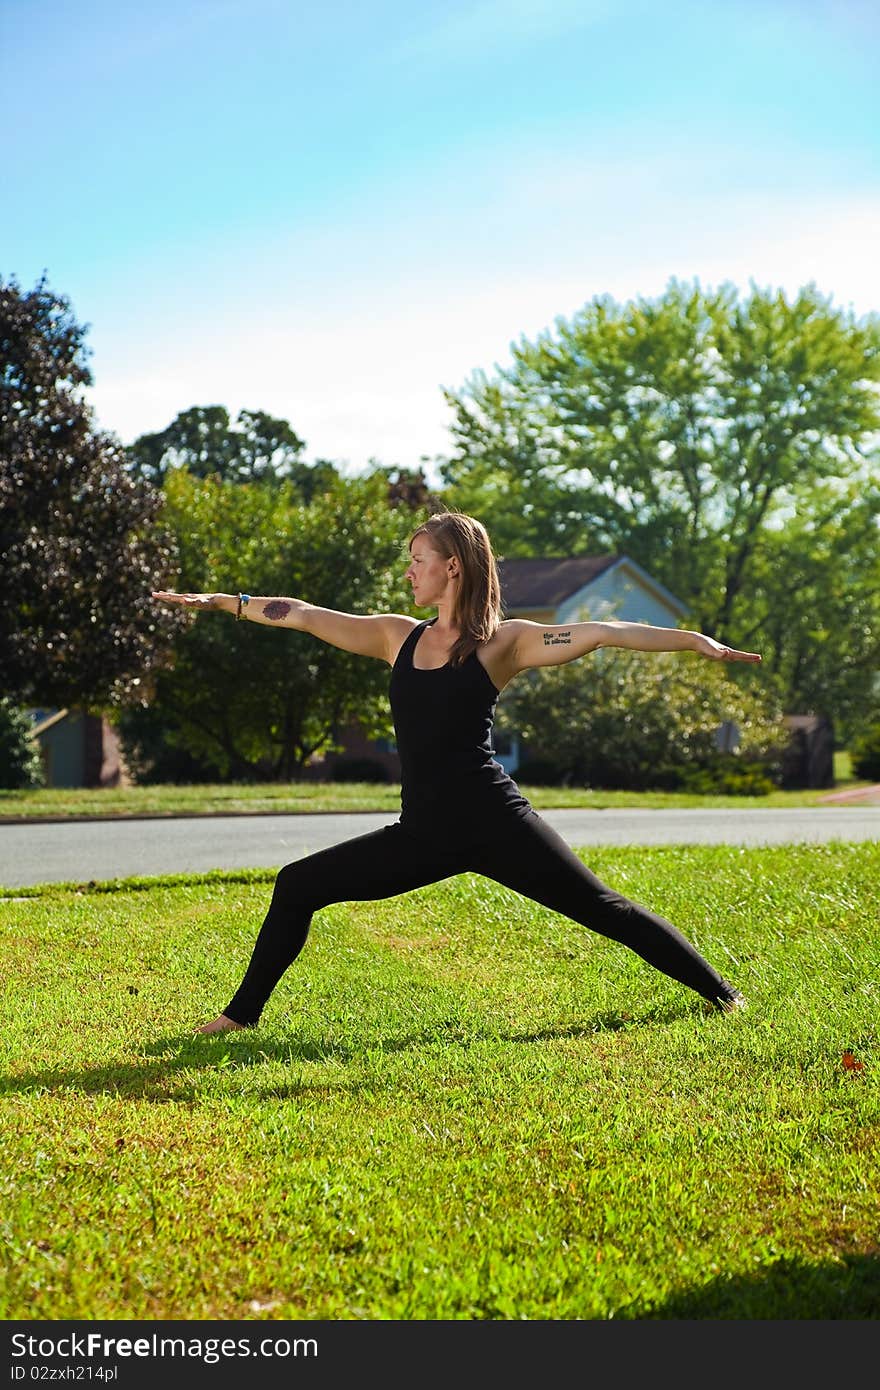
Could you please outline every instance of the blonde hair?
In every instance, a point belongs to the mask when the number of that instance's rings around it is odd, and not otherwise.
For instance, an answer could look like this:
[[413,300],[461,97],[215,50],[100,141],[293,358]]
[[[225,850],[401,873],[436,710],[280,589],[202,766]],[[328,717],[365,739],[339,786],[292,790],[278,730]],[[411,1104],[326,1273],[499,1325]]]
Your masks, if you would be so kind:
[[501,619],[501,589],[496,562],[488,534],[481,522],[463,513],[448,511],[431,516],[413,532],[409,542],[410,549],[415,538],[423,534],[435,550],[446,559],[457,558],[460,570],[460,582],[452,621],[462,631],[449,653],[449,663],[454,666],[461,664],[476,648],[489,640],[496,632]]

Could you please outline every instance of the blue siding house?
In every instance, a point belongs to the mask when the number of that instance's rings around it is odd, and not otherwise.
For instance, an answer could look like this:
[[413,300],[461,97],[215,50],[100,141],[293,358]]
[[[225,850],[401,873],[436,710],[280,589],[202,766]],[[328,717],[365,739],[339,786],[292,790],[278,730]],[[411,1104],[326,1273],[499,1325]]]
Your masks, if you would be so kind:
[[[559,624],[589,620],[598,621],[614,619],[677,628],[688,615],[688,607],[632,559],[623,554],[600,557],[532,558],[501,560],[499,564],[504,617],[529,619],[536,622]],[[499,731],[496,741],[497,759],[510,774],[516,773],[522,752],[518,737],[503,738]]]

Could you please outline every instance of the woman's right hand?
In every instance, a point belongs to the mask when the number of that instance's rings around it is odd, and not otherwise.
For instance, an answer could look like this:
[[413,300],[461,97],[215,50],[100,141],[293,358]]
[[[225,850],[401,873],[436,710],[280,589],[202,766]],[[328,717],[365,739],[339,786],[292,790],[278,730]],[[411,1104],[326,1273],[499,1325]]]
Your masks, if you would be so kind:
[[215,593],[179,593],[172,591],[152,591],[151,598],[199,610],[217,609],[223,607],[222,600],[231,596]]

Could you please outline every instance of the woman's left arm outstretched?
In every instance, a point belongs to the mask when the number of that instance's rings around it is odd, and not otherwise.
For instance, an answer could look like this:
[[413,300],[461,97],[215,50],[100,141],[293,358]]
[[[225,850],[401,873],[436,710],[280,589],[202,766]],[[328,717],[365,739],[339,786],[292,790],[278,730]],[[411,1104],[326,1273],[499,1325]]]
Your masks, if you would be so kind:
[[762,659],[760,654],[735,649],[697,631],[617,620],[580,622],[569,624],[541,624],[526,620],[510,620],[512,667],[517,672],[534,667],[563,664],[602,647],[615,647],[647,652],[691,651],[713,660],[759,663]]

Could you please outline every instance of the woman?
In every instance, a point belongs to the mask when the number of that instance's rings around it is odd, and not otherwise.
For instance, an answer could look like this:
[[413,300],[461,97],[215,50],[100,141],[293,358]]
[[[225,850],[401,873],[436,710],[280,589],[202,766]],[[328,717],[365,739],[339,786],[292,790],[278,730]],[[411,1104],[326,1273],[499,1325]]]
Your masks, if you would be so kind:
[[437,617],[423,622],[400,614],[358,616],[321,608],[295,598],[154,592],[152,598],[197,609],[221,609],[247,620],[306,632],[344,650],[386,661],[391,669],[390,700],[401,764],[401,816],[396,823],[296,861],[279,870],[270,906],[241,984],[224,1011],[195,1031],[209,1033],[255,1026],[274,987],[303,948],[314,911],[336,902],[373,900],[397,895],[468,870],[487,876],[597,932],[627,945],[653,966],[687,986],[726,1013],[745,1006],[743,994],[716,972],[672,924],[603,884],[541,818],[493,756],[492,727],[498,695],[515,675],[530,668],[568,662],[606,645],[650,652],[689,650],[715,660],[761,661],[760,655],[733,650],[700,633],[620,621],[544,624],[518,619],[500,621],[500,584],[489,537],[481,522],[458,512],[433,515],[411,536],[408,578],[417,607],[437,609]]

